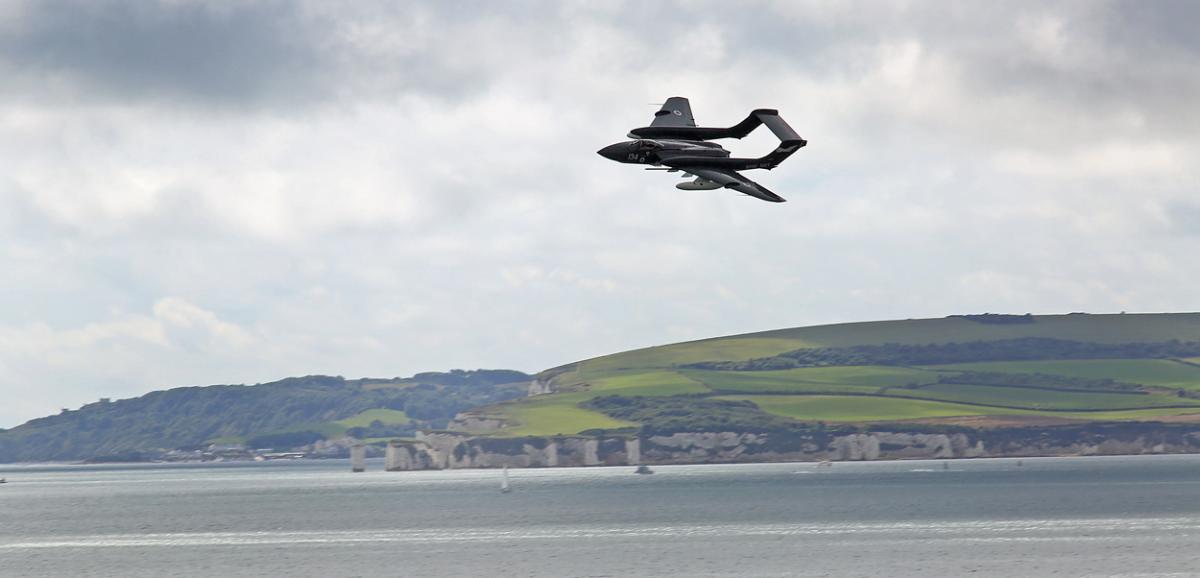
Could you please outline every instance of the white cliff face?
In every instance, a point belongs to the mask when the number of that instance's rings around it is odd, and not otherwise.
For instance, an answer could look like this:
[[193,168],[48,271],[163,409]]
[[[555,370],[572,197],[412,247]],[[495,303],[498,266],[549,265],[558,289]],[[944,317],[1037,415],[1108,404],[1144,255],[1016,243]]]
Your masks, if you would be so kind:
[[523,451],[530,459],[530,465],[535,466],[556,467],[558,462],[558,447],[556,442],[549,442],[540,448],[532,444],[523,444]]
[[554,389],[550,381],[543,381],[540,379],[535,379],[529,383],[527,392],[529,397],[553,393]]
[[[762,445],[764,440],[759,434],[727,432],[699,432],[695,433],[676,433],[669,436],[652,436],[646,441],[651,445],[660,448],[673,449],[692,458],[691,463],[699,462],[715,454],[725,459],[721,461],[732,461],[750,448]],[[643,449],[639,443],[639,458]]]
[[868,434],[853,434],[836,438],[833,444],[837,455],[836,459],[844,461],[851,461],[874,460],[879,459],[880,451],[880,441],[876,435]]
[[365,471],[366,446],[360,443],[352,445],[350,455],[351,467],[353,472],[361,472]]
[[400,467],[401,462],[400,453],[409,454],[408,448],[390,442],[385,453],[385,471],[395,471],[403,469],[412,469],[410,468],[404,468]]
[[452,431],[470,433],[487,433],[499,430],[506,426],[506,422],[498,418],[467,413],[460,413],[454,417],[447,426],[447,429]]
[[1128,441],[1112,440],[1106,440],[1097,444],[1077,444],[1073,447],[1078,455],[1124,455],[1144,453],[1164,453],[1166,444],[1150,444],[1140,437],[1135,440]]
[[1028,438],[1014,437],[1011,433],[994,438],[997,446],[988,448],[983,438],[988,433],[950,433],[869,432],[840,434],[777,434],[762,434],[727,432],[692,432],[634,438],[615,437],[605,438],[574,436],[547,438],[499,439],[443,432],[418,435],[418,441],[394,443],[388,446],[387,465],[388,470],[464,468],[533,467],[705,463],[809,461],[827,460],[936,459],[1011,456],[1163,453],[1200,453],[1200,432],[1177,434],[1173,441],[1165,442],[1158,436],[1140,436],[1121,439],[1110,438],[1100,443],[1086,441],[1096,436],[1083,432],[1059,434],[1057,438],[1047,438],[1031,430]]
[[[411,469],[432,469],[575,466],[619,465],[638,462],[641,456],[635,455],[632,462],[629,457],[630,447],[636,454],[639,441],[620,438],[601,439],[578,437],[554,438],[532,438],[525,441],[501,439],[478,438],[463,434],[443,433],[418,434],[418,440],[413,442],[395,442],[389,445],[387,464],[388,469],[404,470]],[[613,447],[620,447],[623,451],[611,451]]]
[[584,442],[584,452],[583,465],[588,466],[593,466],[601,464],[598,455],[599,442],[594,439],[589,439]]
[[433,469],[428,448],[424,443],[400,442],[390,442],[387,447],[385,457],[385,471],[403,471],[425,469]]
[[418,447],[418,451],[425,450],[433,469],[446,469],[460,467],[470,467],[469,464],[463,464],[461,459],[456,458],[454,449],[467,437],[463,435],[444,433],[432,433],[428,434],[418,433],[417,438],[419,442],[423,442],[424,448]]
[[641,465],[640,444],[640,438],[634,438],[632,439],[625,440],[625,452],[628,465]]
[[[978,457],[983,455],[983,443],[981,439],[974,443],[966,434],[953,434],[891,433],[879,432],[867,434],[875,438],[880,446],[880,454],[885,454],[893,458],[924,458],[941,459],[961,457]],[[869,449],[864,447],[862,451]]]

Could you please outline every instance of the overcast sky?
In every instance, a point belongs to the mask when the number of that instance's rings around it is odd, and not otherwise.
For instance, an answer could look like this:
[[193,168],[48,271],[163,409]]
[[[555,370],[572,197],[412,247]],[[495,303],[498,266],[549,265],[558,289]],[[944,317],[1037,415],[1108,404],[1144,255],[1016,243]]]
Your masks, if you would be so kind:
[[[0,428],[105,397],[125,397],[171,386],[262,382],[292,375],[394,376],[429,370],[487,367],[534,371],[591,356],[674,341],[808,324],[981,312],[1188,311],[1200,310],[1200,35],[1200,5],[1193,2],[558,2],[350,2],[4,1],[0,10]],[[728,126],[756,107],[775,107],[810,144],[774,171],[749,175],[790,200],[776,205],[722,191],[676,191],[677,176],[609,162],[594,152],[649,121],[655,104],[673,95],[688,96],[700,125]],[[768,131],[729,145],[737,156],[759,156],[775,146]]]

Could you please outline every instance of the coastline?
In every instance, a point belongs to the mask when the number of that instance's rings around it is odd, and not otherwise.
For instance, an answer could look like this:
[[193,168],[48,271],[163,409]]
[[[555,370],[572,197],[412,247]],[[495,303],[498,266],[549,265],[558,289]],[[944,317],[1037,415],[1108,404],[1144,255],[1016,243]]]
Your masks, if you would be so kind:
[[801,431],[636,433],[507,438],[498,438],[448,432],[421,434],[415,439],[388,443],[384,465],[388,471],[586,466],[621,466],[744,463],[882,461],[912,459],[1013,458],[1200,453],[1200,424],[1174,424],[1155,422],[1093,423],[1035,428],[974,429],[959,427],[924,428],[879,426],[871,429],[847,427]]

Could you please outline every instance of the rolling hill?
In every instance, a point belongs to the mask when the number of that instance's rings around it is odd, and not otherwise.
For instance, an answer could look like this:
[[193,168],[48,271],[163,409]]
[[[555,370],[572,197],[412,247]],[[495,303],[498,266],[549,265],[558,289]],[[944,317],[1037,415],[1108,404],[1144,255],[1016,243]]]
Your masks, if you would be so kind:
[[[758,413],[736,412],[744,420],[784,418],[798,422],[863,423],[894,422],[983,426],[1100,421],[1200,421],[1200,313],[1169,314],[967,315],[943,318],[843,324],[777,330],[652,347],[585,360],[544,371],[537,377],[550,393],[480,408],[466,416],[503,424],[489,433],[502,436],[573,434],[593,430],[626,430],[669,422],[677,429],[688,424],[679,414],[691,411],[697,423],[720,402],[750,402]],[[640,411],[632,412],[619,400],[636,400]],[[729,428],[750,427],[751,423],[728,423]]]
[[136,398],[110,401],[106,399],[0,431],[0,462],[95,459],[100,458],[142,459],[162,450],[194,448],[211,444],[243,444],[255,448],[287,449],[320,440],[350,436],[371,441],[412,434],[416,429],[442,428],[450,417],[468,408],[524,396],[531,376],[511,369],[421,373],[407,378],[356,379],[326,376],[295,377],[258,385],[217,385],[156,391]]
[[972,315],[793,328],[680,343],[618,353],[556,367],[532,376],[509,370],[452,371],[401,378],[345,380],[339,377],[310,376],[251,386],[231,385],[175,388],[125,400],[103,400],[0,432],[0,462],[85,459],[215,443],[236,443],[258,448],[293,448],[346,436],[377,442],[445,428],[487,438],[589,434],[822,431],[828,428],[996,428],[1118,422],[1200,422],[1200,313],[1110,315]]

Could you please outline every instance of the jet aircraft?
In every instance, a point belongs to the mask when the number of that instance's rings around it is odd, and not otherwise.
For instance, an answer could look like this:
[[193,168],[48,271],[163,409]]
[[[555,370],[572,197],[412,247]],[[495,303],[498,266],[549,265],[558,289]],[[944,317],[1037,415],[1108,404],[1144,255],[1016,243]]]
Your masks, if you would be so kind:
[[[663,170],[671,172],[682,172],[684,177],[694,177],[693,181],[677,183],[676,187],[682,190],[708,190],[728,188],[768,202],[786,202],[783,198],[737,172],[749,169],[772,169],[807,143],[772,109],[757,109],[738,124],[727,128],[697,127],[688,100],[683,97],[670,97],[656,113],[650,126],[634,129],[627,135],[635,140],[613,144],[596,151],[603,157],[622,163],[652,165],[646,170]],[[782,141],[775,150],[760,158],[732,158],[729,151],[709,140],[728,138],[743,138],[761,125],[765,125]]]

